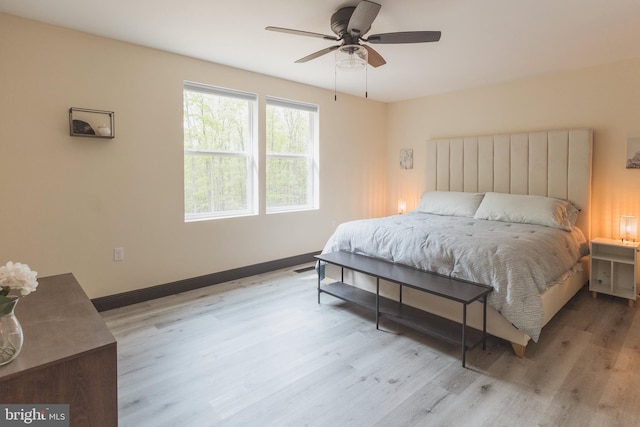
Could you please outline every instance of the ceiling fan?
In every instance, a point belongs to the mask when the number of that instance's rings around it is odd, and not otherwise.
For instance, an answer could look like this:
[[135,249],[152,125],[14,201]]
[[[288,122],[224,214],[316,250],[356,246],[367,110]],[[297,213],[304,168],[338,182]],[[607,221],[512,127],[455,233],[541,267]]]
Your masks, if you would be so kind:
[[365,48],[368,54],[361,55],[372,67],[378,67],[386,63],[383,57],[369,45],[360,45],[360,41],[373,44],[390,44],[436,42],[440,40],[441,31],[416,31],[385,33],[371,35],[366,38],[364,36],[368,32],[382,5],[366,0],[362,0],[354,7],[342,7],[331,16],[331,28],[336,36],[299,30],[269,26],[265,28],[266,30],[311,37],[320,38],[332,41],[343,42],[338,45],[331,46],[297,60],[296,63],[304,63],[338,49],[351,54],[357,54]]

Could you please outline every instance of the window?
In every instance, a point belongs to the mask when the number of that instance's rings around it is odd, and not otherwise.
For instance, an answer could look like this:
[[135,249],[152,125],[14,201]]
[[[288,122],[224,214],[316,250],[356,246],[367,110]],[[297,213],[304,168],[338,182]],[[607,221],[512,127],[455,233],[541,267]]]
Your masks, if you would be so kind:
[[184,103],[184,173],[185,221],[214,218],[255,214],[257,206],[257,175],[254,119],[257,95],[192,83],[185,82],[183,95]]
[[268,97],[266,101],[266,205],[267,213],[302,210],[318,208],[318,111],[318,106]]

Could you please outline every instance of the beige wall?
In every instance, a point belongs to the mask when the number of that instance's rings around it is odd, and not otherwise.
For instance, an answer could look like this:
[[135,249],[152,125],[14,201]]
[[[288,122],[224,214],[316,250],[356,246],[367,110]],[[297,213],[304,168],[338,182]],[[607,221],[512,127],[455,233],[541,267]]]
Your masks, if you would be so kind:
[[[0,263],[11,260],[27,263],[42,276],[73,271],[90,297],[98,297],[320,250],[337,223],[351,219],[383,215],[386,207],[386,104],[341,94],[335,103],[331,92],[270,77],[0,14]],[[182,84],[185,79],[259,94],[260,117],[264,117],[264,99],[268,95],[319,104],[320,108],[321,180],[320,210],[306,212],[264,215],[264,188],[261,189],[261,215],[241,218],[187,223],[183,221]],[[69,137],[68,107],[80,107],[115,111],[116,139],[110,140]],[[114,247],[125,247],[125,261],[113,262]],[[260,147],[264,146],[264,123],[260,124]]]
[[[477,135],[536,130],[587,127],[594,129],[593,187],[592,198],[592,236],[618,238],[617,222],[620,215],[640,215],[640,170],[626,170],[626,141],[628,136],[640,136],[640,58],[588,69],[554,74],[487,87],[389,104],[388,111],[388,150],[389,188],[388,212],[395,212],[398,198],[407,200],[408,208],[415,207],[423,190],[425,160],[424,141],[435,137]],[[414,170],[399,170],[399,149],[414,148]]]
[[[43,276],[73,271],[90,297],[98,297],[319,250],[338,222],[396,212],[398,198],[407,199],[409,210],[416,205],[424,184],[424,141],[432,137],[473,135],[573,127],[594,128],[593,236],[617,237],[617,218],[622,214],[640,214],[640,171],[625,169],[627,136],[640,136],[640,59],[511,82],[505,84],[389,104],[343,95],[335,103],[331,92],[270,77],[0,14],[0,255],[0,263],[10,260],[28,263]],[[183,222],[182,155],[182,81],[189,80],[258,93],[262,118],[266,94],[321,105],[321,210],[265,216],[262,196],[260,216],[192,223]],[[116,111],[116,138],[109,141],[68,136],[68,108],[72,106]],[[414,170],[399,170],[399,149],[414,148]],[[113,262],[113,247],[125,247],[125,261]],[[264,143],[264,124],[260,125],[260,143]]]

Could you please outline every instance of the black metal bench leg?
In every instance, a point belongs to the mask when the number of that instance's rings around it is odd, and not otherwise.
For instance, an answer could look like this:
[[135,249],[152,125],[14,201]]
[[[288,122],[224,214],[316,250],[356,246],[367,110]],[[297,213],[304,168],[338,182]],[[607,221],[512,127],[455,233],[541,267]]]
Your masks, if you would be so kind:
[[379,329],[379,320],[380,316],[379,301],[379,297],[380,279],[376,277],[376,329]]
[[318,304],[320,304],[320,296],[321,292],[320,287],[321,289],[321,273],[319,268],[318,275],[318,288],[317,292],[318,292],[317,298],[318,300]]
[[486,325],[487,300],[487,296],[485,295],[483,299],[483,350],[486,350],[486,342],[487,338]]
[[462,368],[466,367],[466,327],[467,309],[467,305],[463,303],[463,313],[462,334]]

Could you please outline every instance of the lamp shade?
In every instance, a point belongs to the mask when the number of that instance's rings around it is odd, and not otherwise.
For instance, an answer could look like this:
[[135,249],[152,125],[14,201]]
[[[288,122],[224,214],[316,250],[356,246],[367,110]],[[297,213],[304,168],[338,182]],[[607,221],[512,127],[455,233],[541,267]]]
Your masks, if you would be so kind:
[[622,216],[620,219],[620,237],[622,241],[635,241],[637,238],[637,216]]
[[363,46],[355,44],[341,46],[336,52],[336,68],[345,71],[355,71],[364,69],[368,62],[368,51]]

